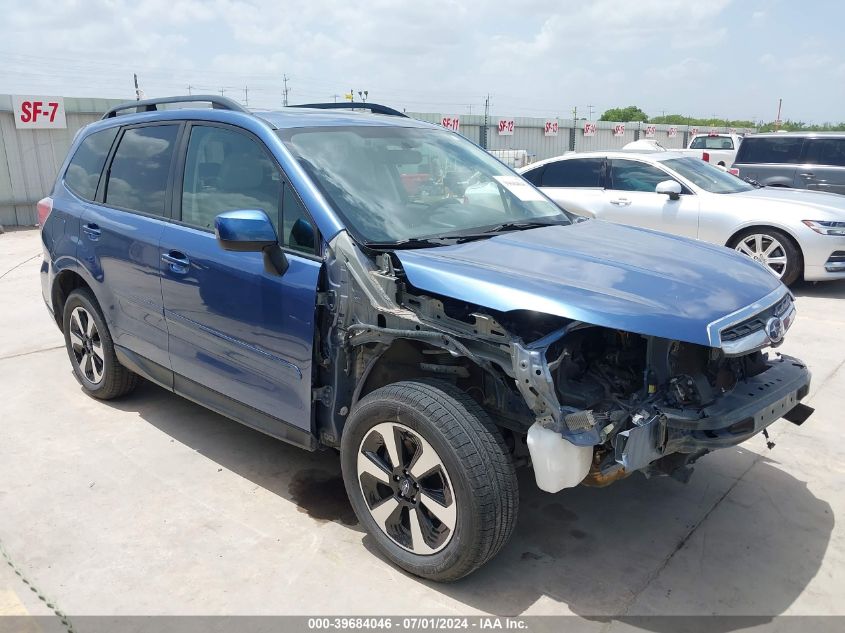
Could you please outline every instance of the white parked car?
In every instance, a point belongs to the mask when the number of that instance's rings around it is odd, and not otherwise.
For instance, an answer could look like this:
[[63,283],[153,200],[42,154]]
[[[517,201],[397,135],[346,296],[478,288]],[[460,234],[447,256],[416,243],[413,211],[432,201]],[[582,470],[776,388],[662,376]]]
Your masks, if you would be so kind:
[[518,171],[528,180],[536,185],[563,208],[575,214],[687,236],[734,248],[765,265],[786,284],[791,283],[803,275],[804,279],[815,281],[845,278],[845,196],[801,190],[756,187],[697,158],[671,151],[640,152],[616,151],[591,153],[573,153],[535,163]]

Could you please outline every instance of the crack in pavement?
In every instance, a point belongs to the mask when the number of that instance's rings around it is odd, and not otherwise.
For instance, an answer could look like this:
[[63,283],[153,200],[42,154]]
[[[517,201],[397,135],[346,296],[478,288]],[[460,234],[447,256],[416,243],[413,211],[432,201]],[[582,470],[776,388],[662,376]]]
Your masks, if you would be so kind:
[[38,253],[15,265],[1,274],[0,275],[0,280],[4,278],[8,274],[21,266],[34,259],[35,259],[41,255],[41,253]]
[[18,358],[26,356],[64,348],[66,345],[57,345],[51,347],[28,351],[16,353],[5,356],[0,356],[0,361]]

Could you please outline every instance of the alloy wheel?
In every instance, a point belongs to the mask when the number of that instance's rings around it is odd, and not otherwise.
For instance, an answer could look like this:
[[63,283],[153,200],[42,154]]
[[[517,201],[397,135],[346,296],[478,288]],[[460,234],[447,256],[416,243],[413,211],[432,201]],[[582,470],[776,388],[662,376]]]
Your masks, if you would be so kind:
[[442,460],[432,446],[416,432],[401,424],[385,422],[375,425],[366,433],[359,447],[357,457],[357,473],[361,491],[370,514],[386,536],[402,548],[418,555],[431,555],[443,549],[450,542],[455,530],[457,519],[457,503],[449,476]]
[[752,234],[746,236],[735,246],[735,250],[748,256],[764,266],[778,278],[782,278],[787,269],[788,259],[786,251],[779,240],[770,235],[764,234]]
[[87,380],[93,384],[97,384],[102,381],[104,372],[105,360],[102,341],[95,322],[91,314],[84,307],[75,307],[71,313],[69,335],[73,355],[80,370]]

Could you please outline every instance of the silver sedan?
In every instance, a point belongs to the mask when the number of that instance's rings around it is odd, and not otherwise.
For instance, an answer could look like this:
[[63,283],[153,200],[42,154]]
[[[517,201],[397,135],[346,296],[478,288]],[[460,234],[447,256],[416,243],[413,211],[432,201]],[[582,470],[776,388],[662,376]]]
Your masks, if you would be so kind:
[[519,170],[524,177],[536,185],[563,208],[575,214],[687,236],[730,247],[758,261],[788,285],[802,276],[807,280],[816,281],[845,278],[845,196],[833,194],[771,187],[759,188],[699,159],[668,151],[618,151],[594,153],[573,153],[532,164]]

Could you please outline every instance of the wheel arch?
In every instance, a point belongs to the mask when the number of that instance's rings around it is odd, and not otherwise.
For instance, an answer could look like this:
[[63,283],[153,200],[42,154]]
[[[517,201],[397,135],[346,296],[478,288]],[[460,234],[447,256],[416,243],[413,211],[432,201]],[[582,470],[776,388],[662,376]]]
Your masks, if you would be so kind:
[[87,289],[96,297],[92,287],[78,271],[70,268],[67,268],[60,271],[54,278],[51,290],[51,302],[54,319],[61,329],[65,303],[72,291],[81,288]]

